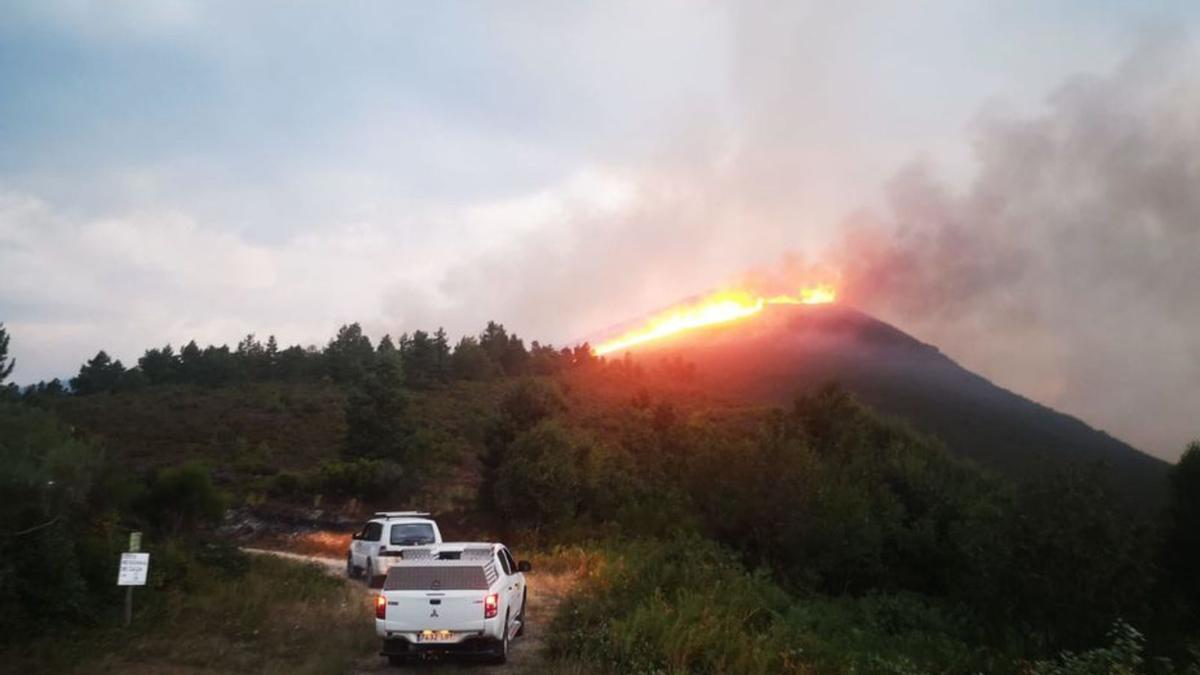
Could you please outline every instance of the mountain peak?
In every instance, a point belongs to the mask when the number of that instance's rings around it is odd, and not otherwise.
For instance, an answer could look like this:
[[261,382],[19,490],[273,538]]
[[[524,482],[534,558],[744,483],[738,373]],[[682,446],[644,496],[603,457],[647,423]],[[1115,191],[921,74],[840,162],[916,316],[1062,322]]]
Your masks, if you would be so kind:
[[939,437],[953,453],[1010,475],[1023,476],[1057,466],[1100,463],[1107,466],[1115,485],[1143,505],[1157,503],[1167,464],[1076,419],[1000,387],[957,364],[938,349],[889,324],[845,304],[773,305],[749,319],[704,326],[632,347],[628,351],[641,359],[679,358],[696,363],[707,384],[724,395],[752,402],[788,405],[794,397],[834,381],[875,408],[905,418],[919,430]]

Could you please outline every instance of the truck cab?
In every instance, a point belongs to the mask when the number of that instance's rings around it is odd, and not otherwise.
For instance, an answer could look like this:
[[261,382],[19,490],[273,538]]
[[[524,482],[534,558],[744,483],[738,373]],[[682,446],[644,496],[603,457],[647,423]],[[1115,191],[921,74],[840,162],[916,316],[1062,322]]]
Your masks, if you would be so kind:
[[398,511],[394,512],[377,512],[362,528],[352,536],[346,559],[347,575],[352,578],[361,577],[371,587],[380,587],[392,562],[400,557],[402,551],[407,548],[433,545],[442,543],[442,536],[436,522],[428,517],[428,513],[413,511]]
[[375,603],[377,636],[383,640],[381,653],[395,663],[430,654],[456,654],[484,656],[501,663],[507,659],[510,640],[521,635],[525,627],[527,590],[524,572],[531,570],[528,562],[516,562],[506,547],[498,543],[450,543],[435,546],[407,549],[391,566]]

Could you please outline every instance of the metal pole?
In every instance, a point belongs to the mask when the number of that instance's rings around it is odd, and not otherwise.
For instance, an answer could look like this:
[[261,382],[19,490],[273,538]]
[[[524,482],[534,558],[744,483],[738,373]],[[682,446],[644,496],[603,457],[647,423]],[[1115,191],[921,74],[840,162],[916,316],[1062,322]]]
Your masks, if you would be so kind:
[[[133,585],[128,585],[126,593],[124,611],[124,623],[127,628],[131,625],[132,609]],[[141,547],[142,533],[139,531],[130,531],[129,552],[139,552]]]

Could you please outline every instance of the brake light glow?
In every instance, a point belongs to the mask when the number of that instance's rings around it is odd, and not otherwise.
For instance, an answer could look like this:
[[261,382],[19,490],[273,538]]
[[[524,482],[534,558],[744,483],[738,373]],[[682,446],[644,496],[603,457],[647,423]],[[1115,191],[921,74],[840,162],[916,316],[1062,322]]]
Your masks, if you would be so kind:
[[485,597],[484,604],[484,611],[485,619],[496,617],[498,612],[498,594],[490,594]]
[[386,619],[387,598],[381,594],[375,597],[375,615],[377,619]]

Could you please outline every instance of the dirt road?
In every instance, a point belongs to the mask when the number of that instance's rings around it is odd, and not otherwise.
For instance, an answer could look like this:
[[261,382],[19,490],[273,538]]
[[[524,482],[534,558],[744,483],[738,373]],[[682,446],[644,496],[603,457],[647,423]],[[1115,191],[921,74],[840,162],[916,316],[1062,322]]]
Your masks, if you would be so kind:
[[[528,623],[524,635],[512,642],[507,665],[499,666],[467,661],[443,660],[414,663],[400,668],[390,666],[386,659],[373,652],[365,654],[354,671],[355,675],[366,674],[414,672],[434,674],[456,672],[487,674],[491,673],[513,675],[562,672],[575,672],[572,668],[566,671],[555,667],[546,660],[543,649],[546,626],[553,616],[559,603],[573,584],[574,578],[570,573],[553,574],[535,571],[527,574],[529,597]],[[319,564],[339,577],[345,574],[344,561],[340,559],[270,550],[246,548],[247,553],[273,555]],[[369,599],[374,598],[374,591],[355,581],[346,581],[364,587],[364,595]],[[364,602],[364,613],[371,610],[371,602]]]

